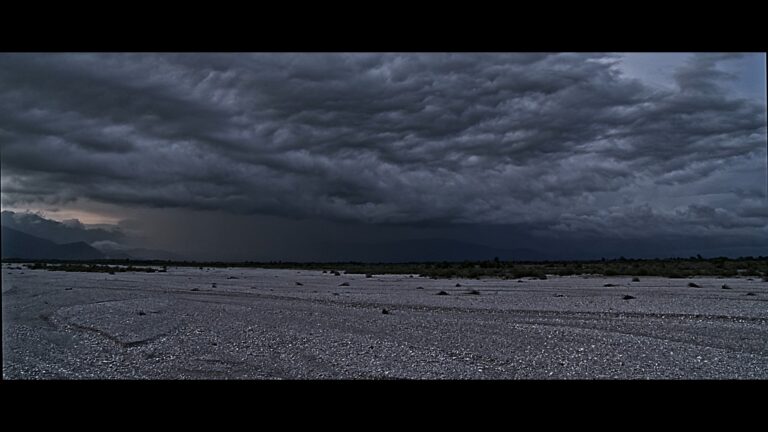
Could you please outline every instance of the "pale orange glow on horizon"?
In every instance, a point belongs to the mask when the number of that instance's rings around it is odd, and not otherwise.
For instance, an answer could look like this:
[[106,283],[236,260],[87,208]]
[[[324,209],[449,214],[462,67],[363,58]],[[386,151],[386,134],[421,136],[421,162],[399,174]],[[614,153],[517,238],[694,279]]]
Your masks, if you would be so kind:
[[103,214],[73,209],[55,209],[55,210],[40,208],[17,208],[3,207],[2,211],[12,211],[18,213],[22,213],[29,212],[39,214],[44,218],[54,220],[60,222],[67,220],[76,219],[82,223],[87,225],[102,224],[116,225],[121,219]]

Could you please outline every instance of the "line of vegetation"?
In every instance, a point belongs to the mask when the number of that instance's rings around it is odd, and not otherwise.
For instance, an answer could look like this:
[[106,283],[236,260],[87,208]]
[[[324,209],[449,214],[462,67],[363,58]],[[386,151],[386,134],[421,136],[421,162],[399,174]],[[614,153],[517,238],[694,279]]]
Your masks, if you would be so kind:
[[150,273],[167,271],[167,266],[164,266],[160,269],[149,267],[142,267],[130,265],[113,265],[90,263],[73,263],[51,264],[43,262],[36,262],[26,266],[32,270],[62,271],[69,272],[88,272],[107,273],[112,274],[122,272],[143,272]]
[[490,260],[484,261],[442,262],[374,263],[353,262],[333,263],[272,261],[268,262],[217,262],[122,260],[72,261],[59,261],[3,260],[3,262],[19,262],[32,263],[31,268],[67,271],[105,271],[109,272],[128,271],[164,271],[145,266],[164,267],[196,267],[200,269],[221,268],[254,268],[311,270],[371,275],[394,274],[407,274],[433,278],[474,278],[489,277],[505,279],[537,278],[544,279],[549,275],[566,276],[575,275],[626,276],[658,276],[674,278],[687,278],[696,276],[768,278],[768,257],[755,257],[728,258],[722,257],[705,259],[700,257],[663,259],[620,259],[592,261],[558,261],[536,262]]

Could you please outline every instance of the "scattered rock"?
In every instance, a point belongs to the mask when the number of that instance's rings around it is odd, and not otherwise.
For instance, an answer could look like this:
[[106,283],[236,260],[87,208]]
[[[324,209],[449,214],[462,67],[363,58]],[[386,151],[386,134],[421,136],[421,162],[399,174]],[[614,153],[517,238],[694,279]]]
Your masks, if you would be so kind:
[[721,288],[724,289],[728,289],[728,290],[732,289],[729,285],[725,284],[723,284]]
[[623,300],[627,300],[634,299],[636,298],[630,295],[625,295],[622,298]]
[[231,276],[227,277],[227,279],[239,279],[239,278],[234,276]]
[[413,275],[409,275],[409,278],[413,278],[414,276]]
[[686,285],[689,287],[696,288],[700,288],[702,287],[697,284],[692,282],[690,282]]
[[746,293],[747,296],[756,296],[756,294],[751,292]]
[[366,274],[365,277],[368,278],[372,278],[372,274]]
[[294,283],[298,286],[302,286],[304,285],[300,282],[296,282]]
[[602,286],[604,287],[616,287],[617,285],[609,283],[607,283]]
[[460,283],[456,283],[455,287],[461,287],[462,285]]
[[143,311],[138,311],[138,315],[141,316],[143,316],[147,314]]
[[333,273],[332,271],[333,275],[338,276],[342,275],[337,271],[333,271]]
[[555,297],[559,298],[564,297],[564,295],[560,294],[554,294],[553,297]]
[[325,274],[328,272],[325,270],[324,270],[321,272]]
[[473,289],[471,290],[466,294],[473,295],[480,295],[480,291]]
[[217,284],[216,283],[212,283],[212,287],[215,288],[217,287]]
[[382,308],[382,314],[390,314],[390,313],[386,308]]
[[441,290],[442,291],[440,291],[435,295],[450,295],[446,292]]
[[524,283],[524,281],[522,280],[517,280],[517,283]]
[[425,289],[421,286],[419,286],[415,289],[423,289],[421,290]]
[[349,286],[351,285],[347,282],[342,282],[344,283],[339,284],[339,286]]
[[193,288],[189,291],[199,291],[199,288]]
[[111,275],[115,275],[115,272],[110,272],[107,274]]
[[339,293],[333,293],[334,296],[339,296]]
[[70,287],[68,287],[63,290],[71,290],[74,288]]
[[633,277],[632,280],[632,282],[640,282],[640,279],[637,277]]

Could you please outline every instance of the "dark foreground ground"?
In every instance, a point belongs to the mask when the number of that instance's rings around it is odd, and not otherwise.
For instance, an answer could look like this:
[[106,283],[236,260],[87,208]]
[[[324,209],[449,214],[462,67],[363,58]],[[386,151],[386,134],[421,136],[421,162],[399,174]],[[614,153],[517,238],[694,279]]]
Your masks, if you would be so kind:
[[673,279],[643,276],[638,283],[628,277],[550,277],[546,280],[522,279],[438,280],[400,275],[372,276],[323,273],[319,271],[291,270],[167,268],[167,273],[71,273],[2,267],[3,379],[369,379],[390,378],[441,379],[629,379],[768,378],[768,284],[757,278],[711,278]]

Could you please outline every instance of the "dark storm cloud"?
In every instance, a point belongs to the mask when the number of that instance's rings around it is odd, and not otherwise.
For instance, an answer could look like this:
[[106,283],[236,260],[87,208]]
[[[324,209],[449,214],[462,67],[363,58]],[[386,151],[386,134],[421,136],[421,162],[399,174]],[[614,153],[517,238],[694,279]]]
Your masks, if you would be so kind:
[[[556,231],[591,230],[626,233],[663,229],[686,229],[694,233],[749,229],[767,232],[758,190],[744,185],[765,181],[759,171],[765,159],[765,105],[731,95],[722,84],[731,77],[717,67],[729,57],[709,54],[695,55],[675,73],[676,90],[660,90],[621,75],[618,56],[598,54],[196,54],[171,55],[134,54],[0,55],[0,136],[3,176],[2,192],[4,204],[61,203],[81,198],[114,204],[205,209],[378,223],[525,223]],[[712,203],[704,194],[719,194]],[[710,182],[716,190],[702,191]]]

